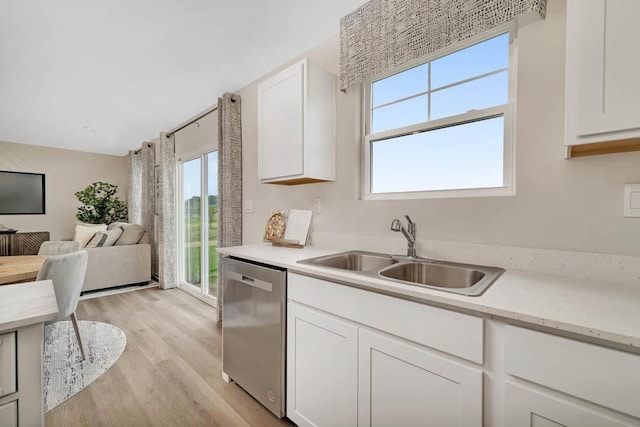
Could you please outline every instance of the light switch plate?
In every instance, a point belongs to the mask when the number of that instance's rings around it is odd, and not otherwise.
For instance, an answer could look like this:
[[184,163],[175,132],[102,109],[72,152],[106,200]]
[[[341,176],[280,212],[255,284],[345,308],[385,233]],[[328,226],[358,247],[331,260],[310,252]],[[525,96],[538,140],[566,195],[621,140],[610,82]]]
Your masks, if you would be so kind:
[[640,217],[640,184],[626,184],[624,187],[624,217]]

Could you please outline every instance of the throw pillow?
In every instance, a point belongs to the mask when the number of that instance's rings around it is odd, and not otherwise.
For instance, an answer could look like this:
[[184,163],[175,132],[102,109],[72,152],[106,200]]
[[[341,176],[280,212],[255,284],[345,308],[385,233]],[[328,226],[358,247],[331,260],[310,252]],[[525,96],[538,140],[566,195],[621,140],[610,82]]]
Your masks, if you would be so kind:
[[104,231],[106,232],[99,232],[95,233],[91,240],[87,243],[86,248],[103,247],[114,246],[115,242],[119,239],[123,232],[122,228],[115,228],[115,229]]
[[138,224],[128,224],[121,227],[123,232],[120,238],[116,241],[115,246],[128,245],[133,245],[138,243],[142,238],[145,232],[144,228]]
[[81,247],[85,247],[88,242],[93,236],[97,232],[101,231],[102,232],[106,231],[107,226],[105,225],[79,224],[77,224],[75,228],[75,232],[73,240],[80,243]]
[[111,230],[115,228],[127,225],[129,224],[127,222],[123,222],[117,221],[108,225],[107,230]]

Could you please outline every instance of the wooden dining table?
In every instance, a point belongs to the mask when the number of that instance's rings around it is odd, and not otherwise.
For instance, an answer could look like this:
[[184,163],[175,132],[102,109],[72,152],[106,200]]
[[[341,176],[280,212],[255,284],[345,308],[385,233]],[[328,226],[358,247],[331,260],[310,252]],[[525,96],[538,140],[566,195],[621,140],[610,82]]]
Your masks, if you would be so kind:
[[25,256],[0,256],[0,285],[26,282],[35,280],[39,271],[43,264],[47,256],[31,255]]

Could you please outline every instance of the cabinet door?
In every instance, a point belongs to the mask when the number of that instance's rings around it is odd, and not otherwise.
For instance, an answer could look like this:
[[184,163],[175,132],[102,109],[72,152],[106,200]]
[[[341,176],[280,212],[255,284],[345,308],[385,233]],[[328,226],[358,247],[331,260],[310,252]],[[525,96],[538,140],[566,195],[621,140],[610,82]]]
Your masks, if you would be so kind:
[[[578,137],[640,128],[640,57],[636,53],[638,40],[640,40],[640,26],[637,21],[640,14],[640,0],[618,0],[614,1],[598,0],[570,0],[568,4],[567,45],[567,82],[569,91],[571,84],[576,84],[575,94],[577,98],[573,106],[577,111],[574,131]],[[567,103],[568,108],[572,108],[571,102]]]
[[272,78],[260,84],[258,88],[258,131],[260,167],[260,179],[271,179],[303,174],[304,100],[304,63],[299,63],[282,71]]
[[18,402],[14,401],[0,406],[0,427],[18,427],[17,416],[17,403]]
[[0,335],[0,397],[16,392],[16,343],[15,332],[11,332],[11,333]]
[[426,425],[442,427],[467,427],[482,426],[482,371],[431,352],[412,344],[371,331],[360,329],[359,333],[358,426],[405,426]]
[[508,382],[506,388],[506,426],[531,427],[628,427],[638,424],[625,422],[594,411],[590,409],[538,391]]
[[287,346],[287,417],[300,426],[355,426],[357,422],[357,326],[335,317],[295,303],[288,303]]

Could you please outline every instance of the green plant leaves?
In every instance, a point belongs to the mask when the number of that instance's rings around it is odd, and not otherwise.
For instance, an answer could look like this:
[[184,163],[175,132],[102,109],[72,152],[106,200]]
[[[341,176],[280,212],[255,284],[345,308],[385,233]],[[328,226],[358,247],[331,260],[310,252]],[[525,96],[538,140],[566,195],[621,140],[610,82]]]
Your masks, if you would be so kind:
[[77,219],[85,223],[92,224],[109,224],[113,222],[127,218],[127,204],[114,195],[117,191],[117,186],[106,182],[94,182],[83,190],[75,193],[75,195],[84,206],[79,207],[76,216]]

